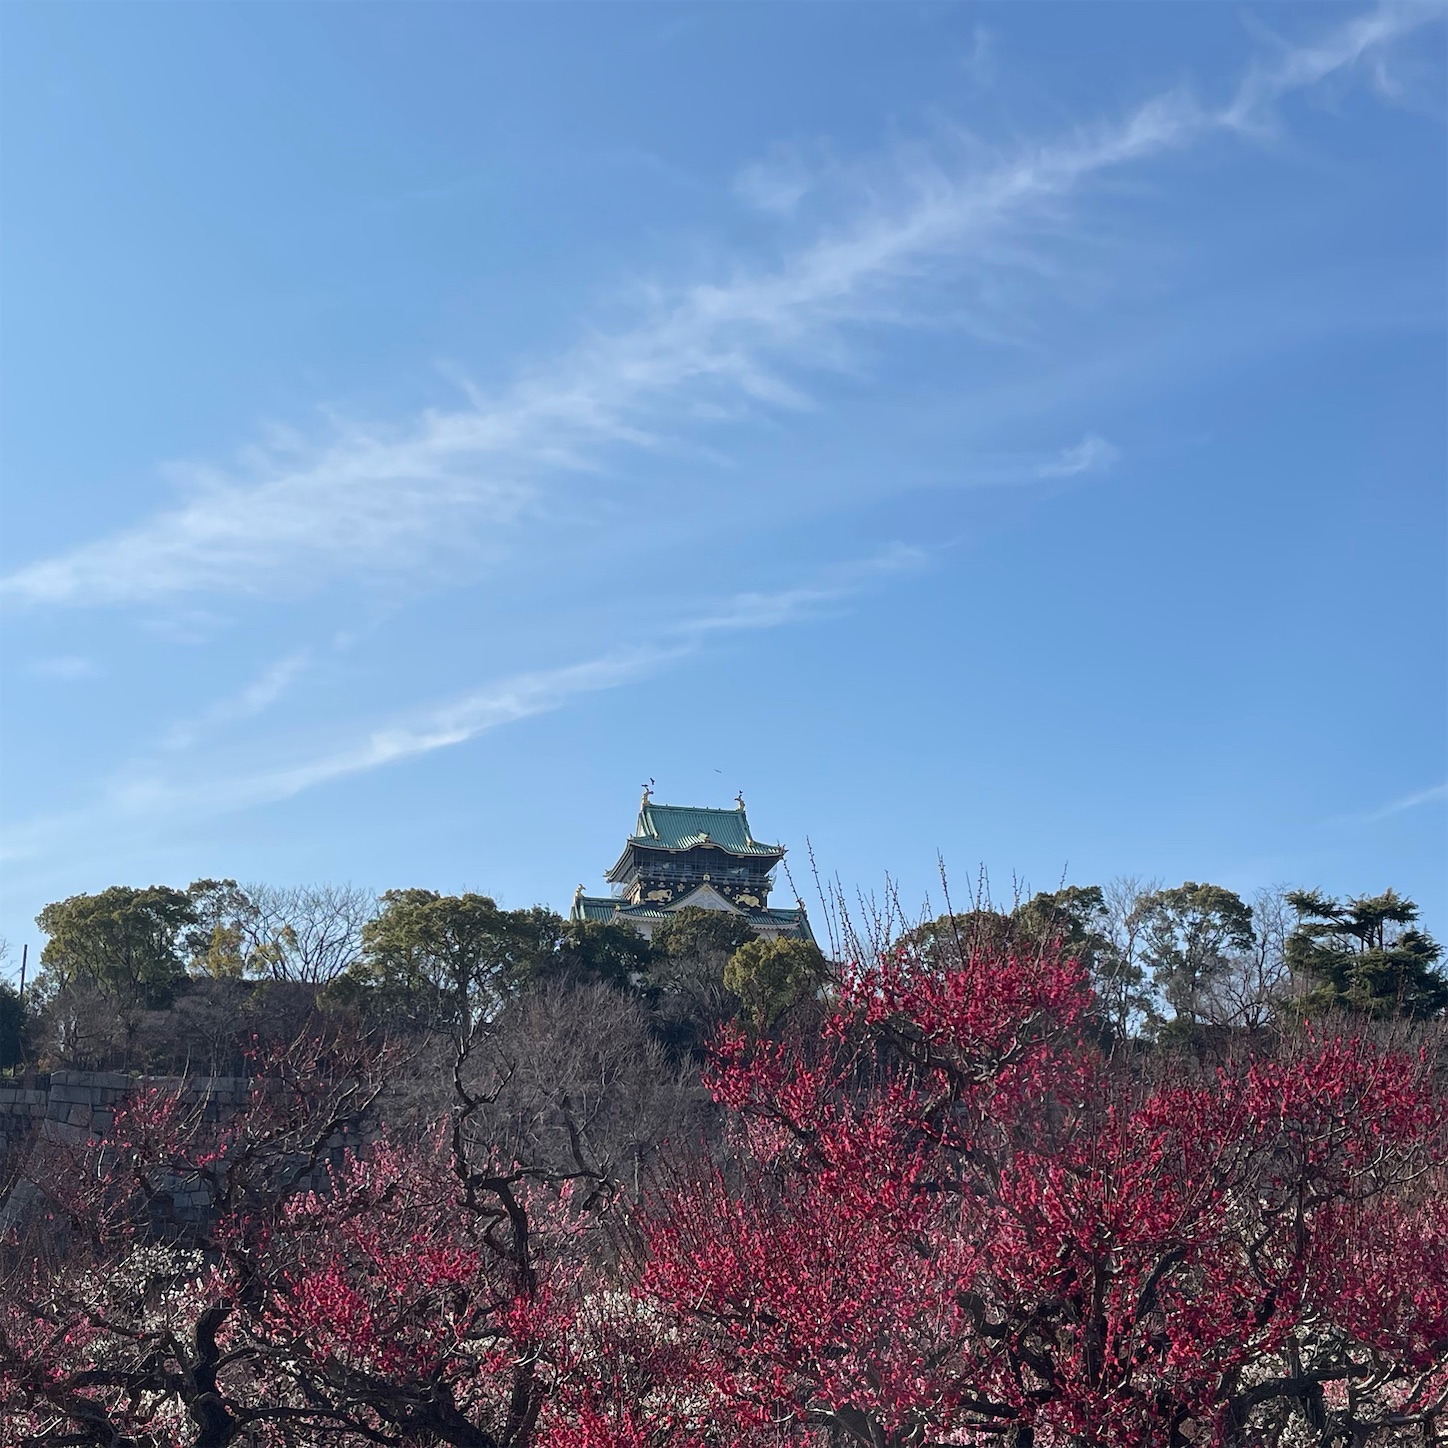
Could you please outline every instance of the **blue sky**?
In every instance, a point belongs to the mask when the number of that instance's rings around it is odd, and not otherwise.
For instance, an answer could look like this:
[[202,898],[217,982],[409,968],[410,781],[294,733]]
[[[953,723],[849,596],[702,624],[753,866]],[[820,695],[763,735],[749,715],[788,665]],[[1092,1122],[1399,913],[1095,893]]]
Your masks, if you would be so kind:
[[742,788],[758,834],[785,840],[807,896],[805,845],[852,890],[895,876],[908,902],[935,891],[937,851],[958,878],[986,865],[998,894],[1120,875],[1411,893],[1448,933],[1448,611],[1445,606],[1445,38],[1440,7],[1149,5],[9,5],[3,15],[4,876],[0,931],[18,946],[43,902],[83,890],[208,876],[485,890],[513,906],[599,887],[650,776],[666,802],[725,805]]

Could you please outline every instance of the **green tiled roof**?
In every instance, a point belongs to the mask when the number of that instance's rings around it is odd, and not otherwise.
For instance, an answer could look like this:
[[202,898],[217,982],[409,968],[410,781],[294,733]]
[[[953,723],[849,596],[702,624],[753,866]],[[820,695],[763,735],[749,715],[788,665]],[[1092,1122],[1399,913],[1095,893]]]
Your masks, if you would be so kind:
[[[663,921],[670,918],[674,911],[650,905],[631,905],[613,897],[592,897],[579,895],[574,899],[572,919],[626,923],[631,920]],[[814,940],[805,912],[799,908],[768,908],[745,911],[753,928],[792,931],[807,940]]]
[[663,850],[685,850],[708,843],[737,856],[782,857],[785,852],[782,846],[757,842],[751,836],[744,809],[714,809],[659,805],[647,800],[641,808],[631,844]]
[[572,914],[574,919],[612,922],[619,902],[610,897],[595,897],[577,896],[574,902]]

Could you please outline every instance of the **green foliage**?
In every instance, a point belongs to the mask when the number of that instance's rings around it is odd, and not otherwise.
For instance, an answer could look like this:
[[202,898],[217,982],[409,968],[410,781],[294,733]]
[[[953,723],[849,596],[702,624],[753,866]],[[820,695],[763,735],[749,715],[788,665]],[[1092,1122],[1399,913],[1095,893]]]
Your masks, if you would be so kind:
[[330,993],[335,1001],[362,1005],[374,1014],[418,1025],[462,1030],[495,1014],[501,1003],[551,955],[558,936],[552,911],[500,911],[493,899],[473,893],[449,897],[423,888],[384,892],[379,914],[362,928],[363,958],[341,978]]
[[754,931],[745,918],[731,912],[688,907],[676,912],[654,930],[651,944],[655,955],[676,959],[700,959],[715,955],[730,956],[754,937]]
[[1180,886],[1155,892],[1145,900],[1146,920],[1144,959],[1151,968],[1154,980],[1178,1020],[1188,1028],[1199,1020],[1206,991],[1231,970],[1233,953],[1250,950],[1254,941],[1251,907],[1225,887],[1189,881]]
[[196,915],[196,922],[183,933],[183,943],[193,974],[216,979],[240,979],[246,972],[248,964],[247,923],[256,914],[253,902],[233,879],[200,879],[192,883],[185,892]]
[[1298,925],[1287,940],[1287,961],[1293,973],[1311,984],[1309,1007],[1314,1009],[1347,1008],[1377,1018],[1400,1017],[1424,1019],[1440,1015],[1448,1006],[1448,982],[1437,967],[1444,950],[1431,936],[1413,927],[1419,913],[1415,903],[1389,890],[1378,896],[1359,896],[1342,903],[1317,891],[1290,892],[1286,900],[1298,912]]
[[100,989],[123,1009],[169,1007],[187,979],[181,951],[183,933],[198,923],[196,911],[185,893],[162,885],[143,889],[115,885],[96,895],[77,895],[46,906],[37,917],[37,924],[50,938],[41,955],[42,974],[38,985],[49,994],[69,985],[88,983]]
[[0,1070],[17,1066],[24,1058],[25,1017],[24,1006],[18,991],[7,983],[0,982]]
[[1040,892],[1008,912],[984,906],[927,921],[902,935],[895,945],[911,952],[920,964],[932,970],[957,968],[964,960],[985,953],[1022,956],[1058,948],[1079,961],[1089,973],[1103,1025],[1115,1039],[1126,1040],[1135,1024],[1155,1014],[1139,947],[1148,900],[1156,898],[1131,881],[1119,881],[1110,886],[1069,886],[1053,892]]
[[621,990],[629,989],[638,978],[646,974],[653,959],[650,943],[629,927],[602,921],[571,921],[562,926],[555,970],[579,983],[600,982]]
[[740,1001],[724,984],[724,970],[733,953],[755,937],[747,920],[736,914],[690,907],[678,911],[656,928],[651,941],[652,955],[644,990],[654,1014],[654,1027],[661,1041],[676,1059],[700,1058],[715,1030],[738,1015]]
[[[297,1011],[322,1003],[356,1008],[367,1018],[413,1030],[457,1030],[496,1016],[505,1001],[555,983],[600,984],[635,995],[655,1037],[676,1060],[700,1057],[719,1026],[742,1017],[764,1032],[818,992],[826,977],[824,957],[812,943],[757,939],[746,918],[733,912],[686,908],[661,921],[651,941],[615,922],[567,921],[545,906],[507,912],[485,895],[395,889],[380,899],[351,887],[240,888],[232,879],[199,879],[185,889],[116,887],[50,904],[36,918],[48,936],[29,1009],[31,1045],[19,1001],[0,987],[0,1068],[35,1052],[76,1060],[222,1059],[258,974],[298,986]],[[926,973],[958,967],[962,958],[989,951],[1023,958],[1044,949],[1062,949],[1087,967],[1098,1000],[1099,1018],[1114,1040],[1157,1033],[1160,1043],[1262,1029],[1281,1017],[1291,978],[1309,1010],[1347,1008],[1375,1018],[1430,1018],[1448,1013],[1441,947],[1417,926],[1418,907],[1391,891],[1339,901],[1315,891],[1263,892],[1251,906],[1225,887],[1189,881],[1173,889],[1121,880],[1038,893],[1008,912],[981,907],[928,920],[898,940]],[[185,1042],[178,1055],[162,1037]]]
[[895,943],[896,947],[907,951],[922,965],[934,970],[951,969],[980,952],[988,950],[1008,952],[1015,942],[1014,922],[1009,914],[988,908],[977,908],[969,911],[943,915],[913,928],[902,935]]
[[[1129,923],[1116,919],[1112,906],[1118,893],[1114,888],[1111,902],[1101,886],[1069,886],[1057,891],[1039,893],[1017,908],[1013,916],[1017,936],[1042,945],[1056,945],[1087,968],[1102,1016],[1113,1039],[1125,1040],[1131,1021],[1151,1016],[1152,1006],[1146,987],[1146,973],[1132,948],[1136,932]],[[1140,909],[1134,899],[1127,909]]]
[[515,984],[546,971],[557,957],[565,931],[565,921],[556,911],[541,905],[505,912],[516,938],[516,957]]
[[813,942],[784,937],[771,940],[756,938],[740,946],[730,958],[723,975],[724,985],[739,998],[757,1030],[765,1030],[795,1005],[816,995],[826,976],[826,959]]
[[1064,954],[1076,959],[1096,977],[1113,948],[1106,932],[1106,906],[1102,888],[1070,886],[1054,892],[1040,892],[1015,909],[1012,916],[1016,938],[1059,946]]

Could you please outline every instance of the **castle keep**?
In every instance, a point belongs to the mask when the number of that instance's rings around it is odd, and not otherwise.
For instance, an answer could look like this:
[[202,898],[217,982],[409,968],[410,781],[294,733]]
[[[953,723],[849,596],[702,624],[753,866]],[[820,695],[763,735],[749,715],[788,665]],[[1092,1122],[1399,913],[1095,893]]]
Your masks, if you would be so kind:
[[581,884],[573,900],[571,918],[628,925],[646,937],[671,913],[689,907],[743,914],[760,937],[784,936],[814,940],[802,903],[792,908],[771,908],[768,903],[774,870],[786,853],[784,846],[763,843],[753,838],[741,796],[734,810],[654,804],[649,790],[645,790],[634,832],[626,841],[622,854],[605,877],[615,888],[612,896],[585,896]]

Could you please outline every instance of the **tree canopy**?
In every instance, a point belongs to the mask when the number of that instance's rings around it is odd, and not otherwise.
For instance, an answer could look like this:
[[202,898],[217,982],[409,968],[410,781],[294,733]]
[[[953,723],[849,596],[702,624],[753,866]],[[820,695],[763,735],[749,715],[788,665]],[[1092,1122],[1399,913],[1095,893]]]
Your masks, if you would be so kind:
[[1448,1005],[1448,982],[1437,968],[1444,950],[1431,936],[1414,927],[1419,915],[1417,906],[1390,889],[1377,896],[1356,896],[1341,902],[1318,891],[1295,891],[1286,897],[1300,918],[1286,945],[1288,966],[1311,984],[1310,1003],[1317,1009],[1343,1007],[1379,1018],[1400,1016],[1419,1020],[1441,1014]]
[[1221,886],[1188,881],[1177,887],[1155,891],[1145,903],[1145,960],[1158,987],[1178,1022],[1189,1028],[1203,1018],[1205,1001],[1212,985],[1230,971],[1232,952],[1249,950],[1253,940],[1251,908],[1234,892]]
[[[701,1059],[712,1032],[735,1018],[770,1031],[793,1006],[818,994],[828,963],[804,942],[756,940],[748,918],[730,911],[687,908],[660,920],[650,940],[619,921],[569,921],[543,905],[503,911],[490,896],[411,889],[375,895],[350,885],[273,887],[205,877],[184,889],[118,887],[49,904],[37,920],[52,935],[18,1029],[31,1061],[89,1067],[239,1058],[247,1034],[318,1009],[360,1009],[375,1029],[421,1033],[467,1029],[522,993],[555,982],[598,983],[638,998],[672,1060]],[[1096,1027],[1115,1042],[1179,1044],[1214,1052],[1242,1032],[1290,1031],[1303,1015],[1345,1010],[1376,1018],[1433,1019],[1448,1010],[1441,946],[1419,926],[1417,904],[1391,891],[1339,900],[1315,891],[1260,890],[1249,901],[1218,883],[1188,881],[1176,887],[1125,879],[1034,893],[1006,910],[981,899],[970,909],[875,933],[923,970],[950,971],[980,952],[1020,958],[1060,951],[1083,966],[1094,990]]]
[[724,970],[723,983],[740,1001],[757,1030],[767,1029],[792,1007],[815,996],[826,979],[828,963],[815,943],[785,937],[770,940],[759,938],[745,942],[731,956]]
[[22,1001],[19,992],[7,983],[0,982],[0,1068],[14,1067],[22,1060],[26,1020]]
[[187,980],[182,950],[184,933],[198,925],[197,911],[185,892],[164,886],[138,887],[114,886],[94,895],[77,895],[44,907],[36,920],[49,939],[41,955],[42,989],[54,990],[83,981],[94,984],[124,1008],[168,1006]]
[[551,954],[557,935],[552,925],[540,933],[538,917],[531,911],[501,911],[493,899],[473,892],[450,897],[427,889],[399,889],[383,893],[378,914],[362,927],[362,958],[339,981],[338,998],[364,1002],[373,1011],[385,1017],[447,1029],[469,1029],[476,1021],[490,1018],[537,964],[541,953]]
[[654,928],[650,942],[656,955],[679,959],[704,957],[714,955],[728,957],[754,937],[754,930],[746,918],[731,912],[687,907],[672,914]]

